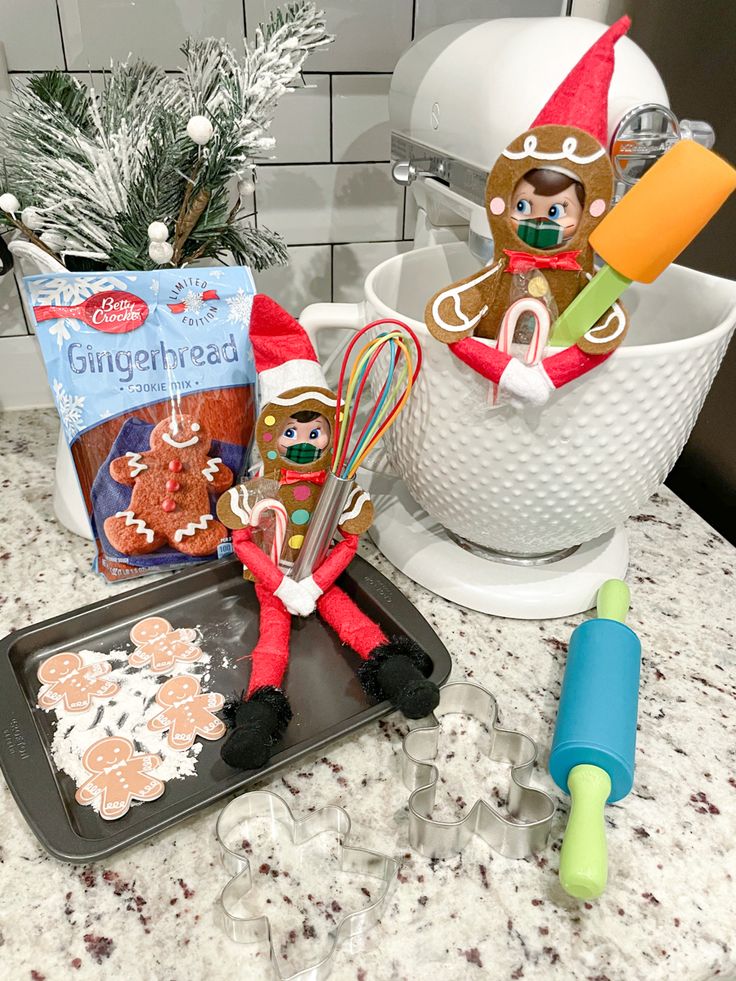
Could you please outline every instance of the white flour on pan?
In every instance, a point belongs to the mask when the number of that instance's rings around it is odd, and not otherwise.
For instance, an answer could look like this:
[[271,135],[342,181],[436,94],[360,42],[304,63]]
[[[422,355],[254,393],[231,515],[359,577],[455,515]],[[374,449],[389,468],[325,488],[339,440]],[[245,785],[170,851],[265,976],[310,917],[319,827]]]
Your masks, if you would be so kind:
[[51,747],[52,757],[57,768],[70,776],[79,787],[89,776],[82,764],[82,759],[88,747],[99,740],[111,736],[124,736],[134,743],[137,752],[154,753],[163,760],[153,773],[164,782],[196,775],[197,758],[203,745],[198,741],[187,751],[172,750],[167,744],[167,733],[150,731],[147,727],[148,720],[163,710],[154,700],[158,688],[173,675],[188,673],[201,678],[203,691],[207,688],[203,680],[209,676],[210,656],[206,653],[195,663],[177,663],[165,674],[155,675],[145,668],[128,666],[128,650],[115,650],[106,653],[84,650],[78,652],[86,664],[105,660],[113,668],[105,678],[118,683],[120,688],[114,697],[95,701],[87,711],[74,713],[66,711],[62,705],[56,707],[57,724]]

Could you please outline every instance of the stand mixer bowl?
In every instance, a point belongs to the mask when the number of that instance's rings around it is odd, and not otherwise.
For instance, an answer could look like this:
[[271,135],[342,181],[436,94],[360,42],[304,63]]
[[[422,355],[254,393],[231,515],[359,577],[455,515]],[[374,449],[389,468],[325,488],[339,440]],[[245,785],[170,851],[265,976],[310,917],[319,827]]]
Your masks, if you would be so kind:
[[[617,352],[603,365],[551,395],[546,407],[519,411],[507,405],[492,409],[488,403],[489,383],[455,358],[446,346],[432,339],[423,323],[424,305],[436,288],[473,272],[478,264],[464,243],[432,246],[390,258],[373,269],[365,281],[365,299],[352,310],[344,304],[327,319],[360,324],[387,316],[404,320],[418,333],[426,360],[412,397],[385,441],[388,459],[420,506],[464,545],[522,561],[547,561],[613,529],[642,507],[668,475],[688,438],[736,325],[736,283],[673,265],[652,286],[633,286],[622,299],[633,317],[629,334]],[[305,324],[320,327],[317,306],[303,314]]]

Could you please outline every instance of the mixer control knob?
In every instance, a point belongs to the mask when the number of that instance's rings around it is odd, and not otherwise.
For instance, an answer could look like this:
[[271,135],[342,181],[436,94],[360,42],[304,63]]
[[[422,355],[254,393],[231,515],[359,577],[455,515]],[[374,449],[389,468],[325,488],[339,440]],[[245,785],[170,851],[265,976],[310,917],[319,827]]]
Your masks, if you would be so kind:
[[713,127],[708,123],[704,121],[697,121],[684,119],[680,121],[680,133],[682,138],[691,139],[700,144],[708,149],[712,148],[715,142],[715,133]]

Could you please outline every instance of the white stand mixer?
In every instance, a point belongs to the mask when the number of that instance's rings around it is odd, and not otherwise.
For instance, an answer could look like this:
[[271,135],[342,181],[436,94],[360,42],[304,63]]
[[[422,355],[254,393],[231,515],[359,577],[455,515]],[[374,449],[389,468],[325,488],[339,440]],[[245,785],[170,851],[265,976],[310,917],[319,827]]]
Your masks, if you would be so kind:
[[[413,580],[447,599],[486,613],[528,619],[566,616],[591,608],[602,581],[625,576],[629,547],[621,522],[640,507],[666,477],[692,427],[733,328],[736,291],[724,281],[721,295],[731,314],[723,322],[722,309],[693,308],[694,273],[674,268],[647,292],[634,289],[623,300],[635,316],[632,341],[582,383],[572,383],[540,417],[506,408],[484,415],[474,410],[485,400],[476,376],[464,372],[423,327],[423,305],[436,288],[477,270],[494,253],[483,201],[488,170],[507,143],[527,126],[572,67],[605,30],[604,25],[576,18],[531,18],[450,24],[422,38],[403,55],[394,71],[390,99],[394,179],[408,186],[417,211],[414,251],[387,260],[368,275],[362,304],[316,304],[305,309],[300,320],[313,335],[326,328],[356,328],[378,317],[399,317],[420,333],[427,362],[414,408],[385,442],[393,472],[361,473],[361,483],[370,489],[377,510],[371,536],[388,559]],[[679,122],[669,109],[662,81],[646,55],[628,38],[619,41],[609,97],[609,128],[619,196],[674,142],[686,135],[712,144],[712,132],[706,124]],[[698,376],[673,394],[669,374],[688,357],[680,347],[695,334],[704,354]],[[485,440],[487,467],[477,469],[454,417],[464,412],[478,434],[484,425],[497,441]],[[606,425],[618,414],[622,392],[631,392],[637,405],[628,409],[623,426]],[[663,398],[672,416],[673,399],[686,413],[657,422]],[[654,370],[661,374],[645,394],[631,379],[652,379]],[[456,471],[464,471],[477,496],[465,495]],[[650,421],[661,428],[650,445],[645,434]],[[633,439],[641,455],[631,463],[627,450]],[[444,447],[431,436],[437,429],[449,433]],[[590,430],[600,449],[588,446]]]

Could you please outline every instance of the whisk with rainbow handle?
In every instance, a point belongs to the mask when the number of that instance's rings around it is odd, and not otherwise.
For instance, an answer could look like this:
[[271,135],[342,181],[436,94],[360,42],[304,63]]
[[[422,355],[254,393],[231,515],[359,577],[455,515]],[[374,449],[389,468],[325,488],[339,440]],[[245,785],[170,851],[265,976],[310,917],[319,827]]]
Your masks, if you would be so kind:
[[[331,465],[299,555],[290,574],[296,580],[306,579],[325,557],[354,485],[354,477],[362,463],[395,422],[406,404],[421,368],[422,354],[419,340],[409,326],[398,320],[382,319],[369,324],[356,333],[345,351],[339,376],[336,414]],[[362,410],[367,410],[363,426],[357,421]],[[353,353],[362,339],[363,343],[349,368]],[[391,329],[374,334],[376,330],[385,325]]]

